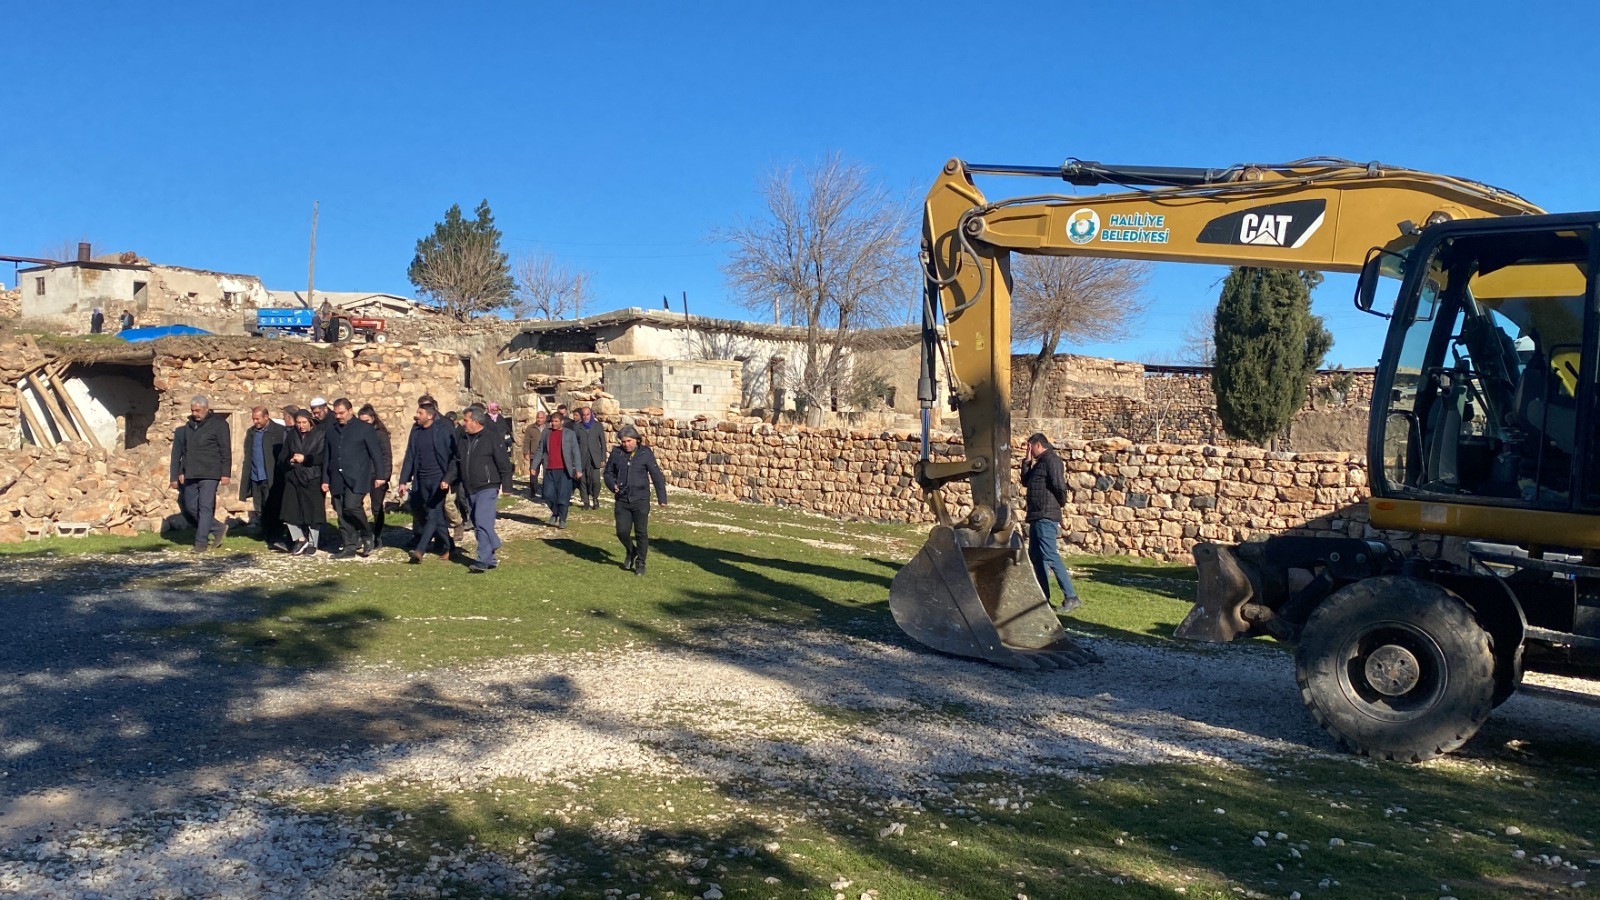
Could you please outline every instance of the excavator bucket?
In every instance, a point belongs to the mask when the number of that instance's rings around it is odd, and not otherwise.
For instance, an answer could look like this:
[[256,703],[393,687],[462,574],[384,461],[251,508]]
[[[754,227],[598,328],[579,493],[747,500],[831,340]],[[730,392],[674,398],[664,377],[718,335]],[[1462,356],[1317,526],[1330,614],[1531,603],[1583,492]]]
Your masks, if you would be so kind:
[[1259,594],[1259,575],[1252,577],[1250,564],[1240,558],[1234,547],[1211,543],[1195,545],[1193,552],[1198,572],[1198,592],[1195,605],[1175,630],[1175,638],[1224,644],[1244,634],[1250,627],[1242,615],[1244,605]]
[[1025,670],[1071,668],[1101,659],[1069,639],[1042,592],[1017,536],[1010,547],[959,547],[953,527],[937,524],[923,548],[892,580],[889,603],[895,620],[905,633],[931,649],[950,654],[978,658],[1003,666]]

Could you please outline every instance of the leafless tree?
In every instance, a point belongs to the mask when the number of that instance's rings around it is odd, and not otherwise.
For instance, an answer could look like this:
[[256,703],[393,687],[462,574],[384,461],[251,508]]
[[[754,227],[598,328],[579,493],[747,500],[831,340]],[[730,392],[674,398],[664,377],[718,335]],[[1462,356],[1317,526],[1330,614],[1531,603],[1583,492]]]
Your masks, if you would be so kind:
[[588,294],[592,273],[582,270],[572,270],[547,253],[532,253],[519,258],[515,265],[517,291],[510,306],[516,317],[548,320],[581,317]]
[[476,233],[468,233],[438,247],[425,256],[419,254],[410,271],[410,276],[419,289],[436,300],[441,310],[463,321],[474,314],[498,308],[510,302],[512,282],[506,275],[504,257],[492,236]]
[[847,392],[850,334],[897,319],[914,289],[916,271],[911,234],[911,204],[877,183],[869,169],[833,154],[808,169],[779,168],[763,177],[757,189],[766,204],[766,215],[714,233],[732,248],[723,270],[740,303],[753,310],[775,310],[775,319],[807,328],[804,357],[787,370],[796,401],[810,408],[832,408]]
[[1214,366],[1216,358],[1215,337],[1215,306],[1199,309],[1192,315],[1183,333],[1179,349],[1179,356],[1184,364],[1199,366]]
[[1026,409],[1029,417],[1042,415],[1050,367],[1058,347],[1063,340],[1075,342],[1116,340],[1124,335],[1146,306],[1140,295],[1149,277],[1150,264],[1131,260],[1078,257],[1016,256],[1012,264],[1012,315],[1014,340],[1039,342],[1040,349],[1028,362],[1031,379]]

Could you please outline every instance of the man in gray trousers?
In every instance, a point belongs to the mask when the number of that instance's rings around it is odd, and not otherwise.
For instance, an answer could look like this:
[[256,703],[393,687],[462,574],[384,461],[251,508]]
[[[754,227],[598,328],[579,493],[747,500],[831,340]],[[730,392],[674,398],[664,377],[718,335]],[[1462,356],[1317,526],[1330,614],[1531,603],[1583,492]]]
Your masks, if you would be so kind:
[[594,415],[590,406],[585,405],[579,408],[576,421],[568,427],[577,435],[583,470],[583,478],[579,482],[584,508],[599,509],[599,490],[602,480],[602,472],[608,461],[608,452],[604,426]]
[[180,503],[184,517],[196,528],[194,550],[198,553],[221,547],[227,531],[226,523],[218,523],[215,517],[217,487],[229,484],[232,467],[231,431],[225,419],[212,413],[206,396],[195,396],[191,402],[191,416],[175,433],[171,456],[169,487],[180,491]]

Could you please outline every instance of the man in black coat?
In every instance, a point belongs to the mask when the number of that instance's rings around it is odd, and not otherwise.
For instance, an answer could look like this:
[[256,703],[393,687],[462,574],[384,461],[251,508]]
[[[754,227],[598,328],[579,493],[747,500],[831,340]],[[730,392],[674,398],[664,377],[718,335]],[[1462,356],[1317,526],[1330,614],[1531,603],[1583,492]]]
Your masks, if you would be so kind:
[[226,421],[212,413],[206,396],[195,396],[191,402],[191,418],[175,432],[171,456],[169,487],[181,491],[181,506],[184,516],[196,529],[194,549],[198,552],[221,547],[227,528],[225,523],[218,523],[215,516],[217,486],[228,484],[232,465],[231,433]]
[[332,497],[341,532],[342,546],[333,558],[344,559],[355,555],[366,556],[373,550],[374,542],[365,511],[366,497],[376,485],[383,454],[373,427],[356,417],[351,402],[346,398],[338,398],[333,405],[334,424],[325,430],[328,451],[323,480],[324,491]]
[[1034,433],[1028,440],[1026,455],[1021,465],[1021,479],[1025,500],[1025,520],[1028,526],[1028,553],[1037,579],[1046,599],[1050,599],[1049,575],[1053,572],[1063,592],[1062,611],[1070,611],[1081,605],[1068,570],[1059,555],[1057,541],[1062,521],[1062,506],[1068,496],[1063,465],[1044,433]]
[[467,499],[477,542],[477,559],[469,568],[470,574],[481,574],[497,567],[496,552],[501,544],[495,529],[498,496],[503,483],[509,478],[512,468],[505,446],[504,432],[494,426],[483,406],[474,403],[464,413],[456,482],[461,492]]
[[243,457],[239,474],[239,498],[252,500],[253,513],[259,536],[270,545],[276,544],[279,536],[282,487],[280,479],[281,453],[285,438],[286,428],[273,421],[266,406],[256,406],[251,411],[252,427],[246,431],[243,449]]
[[436,537],[442,540],[446,548],[439,556],[446,557],[452,548],[444,511],[451,480],[456,468],[457,447],[453,427],[430,402],[418,405],[414,418],[416,425],[410,433],[400,475],[402,488],[410,491],[415,508],[423,519],[418,535],[418,544],[409,553],[411,563],[420,563]]
[[648,543],[648,517],[650,509],[650,489],[653,483],[660,505],[667,506],[665,477],[649,447],[641,446],[639,432],[631,425],[625,425],[618,432],[618,446],[613,448],[604,470],[604,484],[614,492],[616,533],[626,553],[623,569],[630,569],[638,576],[644,575]]

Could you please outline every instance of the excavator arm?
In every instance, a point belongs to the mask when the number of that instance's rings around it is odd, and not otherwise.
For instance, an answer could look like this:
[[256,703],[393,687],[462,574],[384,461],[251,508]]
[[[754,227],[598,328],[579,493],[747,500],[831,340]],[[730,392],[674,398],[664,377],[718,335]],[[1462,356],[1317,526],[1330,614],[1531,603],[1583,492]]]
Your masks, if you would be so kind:
[[[1222,169],[1111,166],[1073,160],[1058,167],[984,166],[950,160],[926,197],[921,255],[925,269],[924,358],[919,398],[924,408],[923,451],[916,475],[938,520],[926,546],[894,579],[890,606],[903,631],[935,649],[1021,668],[1070,666],[1092,657],[1067,639],[1023,557],[1021,535],[1010,515],[1016,488],[1012,480],[1010,254],[1018,253],[1360,272],[1377,248],[1404,255],[1425,226],[1461,219],[1537,214],[1543,211],[1516,195],[1477,182],[1395,167],[1333,159],[1309,159],[1281,165],[1240,165]],[[965,459],[931,460],[927,432],[941,354],[964,437]],[[1077,196],[1033,195],[990,202],[973,182],[973,175],[1055,177],[1077,186],[1118,186],[1117,192]],[[973,508],[962,523],[951,520],[941,487],[961,479],[971,483]]]

